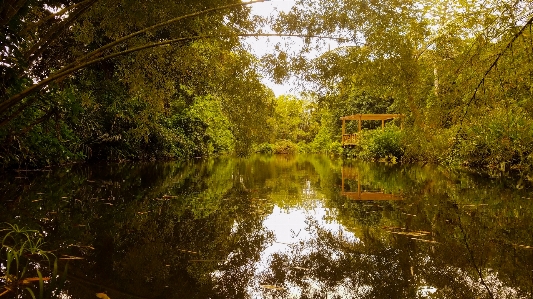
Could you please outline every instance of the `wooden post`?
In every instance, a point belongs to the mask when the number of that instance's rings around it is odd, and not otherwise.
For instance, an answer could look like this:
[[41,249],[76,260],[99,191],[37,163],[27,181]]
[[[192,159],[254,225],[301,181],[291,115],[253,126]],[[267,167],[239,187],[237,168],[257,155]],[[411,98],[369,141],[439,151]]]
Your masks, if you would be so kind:
[[384,129],[384,119],[382,119],[382,129]]
[[344,145],[344,141],[345,129],[345,121],[343,118],[342,123],[342,133],[341,140],[341,144]]
[[358,198],[361,199],[361,185],[360,181],[359,172],[357,176],[358,186]]
[[342,191],[340,192],[344,192],[344,169],[341,165],[341,175],[342,179],[341,188]]
[[358,131],[360,134],[361,130],[361,124],[362,120],[361,119],[361,115],[359,116],[358,125]]

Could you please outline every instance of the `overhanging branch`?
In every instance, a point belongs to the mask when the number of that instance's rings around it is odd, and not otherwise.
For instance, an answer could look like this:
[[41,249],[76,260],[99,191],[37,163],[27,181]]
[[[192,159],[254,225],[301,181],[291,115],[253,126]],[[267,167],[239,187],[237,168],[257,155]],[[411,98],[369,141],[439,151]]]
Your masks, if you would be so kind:
[[[306,38],[331,39],[341,41],[345,41],[345,39],[336,37],[309,35],[264,33],[252,33],[248,34],[237,34],[215,35],[204,35],[180,38],[159,42],[149,44],[114,53],[75,65],[69,65],[54,73],[47,78],[29,87],[23,91],[13,96],[0,104],[0,114],[5,113],[7,110],[16,105],[25,98],[31,94],[40,90],[51,83],[67,76],[79,70],[87,67],[93,64],[117,57],[123,55],[146,49],[192,40],[206,39],[211,38],[234,37],[291,37]],[[4,120],[1,124],[6,124]]]
[[61,10],[55,13],[53,13],[42,19],[37,22],[36,22],[25,27],[23,31],[22,30],[21,35],[25,35],[28,31],[38,27],[42,25],[48,21],[55,18],[55,17],[62,16],[74,9],[78,7],[86,4],[92,1],[92,2],[94,2],[89,5],[93,5],[97,0],[85,0],[83,1],[64,8]]
[[460,125],[466,117],[470,106],[474,101],[480,88],[484,83],[486,78],[495,66],[496,67],[500,59],[512,46],[515,41],[524,33],[525,29],[533,23],[533,16],[528,21],[528,22],[524,24],[518,32],[514,34],[513,38],[509,41],[505,48],[497,55],[495,59],[489,67],[485,72],[481,79],[475,88],[472,96],[466,104],[465,111],[460,121]]
[[[83,15],[91,6],[95,4],[99,0],[87,0],[80,3],[75,7],[80,6],[76,11],[71,11],[73,9],[71,6],[70,12],[70,16],[64,20],[57,24],[56,24],[46,32],[43,33],[41,38],[33,45],[29,51],[25,53],[24,57],[28,64],[30,64],[40,56],[45,50],[46,46],[58,38],[61,34],[63,30],[69,26]],[[86,5],[81,6],[82,3]]]
[[[193,17],[219,10],[248,5],[263,2],[268,0],[253,0],[249,2],[242,2],[208,9],[185,15],[168,20],[135,32],[108,44],[80,57],[68,65],[64,67],[58,72],[42,81],[29,87],[28,88],[4,101],[0,102],[0,115],[4,114],[9,109],[20,103],[20,101],[32,93],[37,91],[59,78],[63,77],[62,73],[66,72],[65,76],[79,69],[78,65],[82,64],[85,65],[84,61],[89,60],[99,55],[104,51],[134,37],[152,30],[171,24],[187,18]],[[95,3],[93,2],[89,4],[89,6]],[[4,124],[5,120],[0,122]],[[90,0],[94,1],[98,0]]]
[[117,40],[95,50],[79,58],[70,65],[66,66],[69,67],[72,65],[99,55],[104,51],[122,43],[134,37],[153,30],[162,27],[172,24],[184,19],[193,17],[209,13],[215,11],[258,3],[268,1],[266,0],[256,0],[248,2],[242,2],[213,8],[193,13],[178,17],[165,21],[135,32],[121,38],[117,39]]

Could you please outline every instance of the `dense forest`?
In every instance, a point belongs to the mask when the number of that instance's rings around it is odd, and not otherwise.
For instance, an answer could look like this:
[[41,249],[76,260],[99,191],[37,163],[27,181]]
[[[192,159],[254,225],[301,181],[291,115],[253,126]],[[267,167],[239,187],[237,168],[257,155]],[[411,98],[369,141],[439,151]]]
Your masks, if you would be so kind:
[[[266,18],[251,14],[250,8],[258,1],[244,2],[236,0],[180,1],[83,0],[16,0],[0,2],[0,163],[5,167],[20,166],[33,167],[87,160],[178,159],[224,153],[246,154],[253,151],[277,153],[302,152],[325,152],[372,160],[414,161],[529,171],[533,168],[533,7],[528,0],[451,1],[297,0],[292,10]],[[384,130],[371,130],[381,126],[368,121],[359,137],[360,145],[345,150],[340,145],[341,125],[340,117],[357,113],[399,113],[403,115],[401,130],[397,121],[388,123]],[[293,52],[290,45],[280,45],[263,57],[255,57],[243,42],[244,37],[256,36],[258,42],[270,35],[290,36],[306,43],[302,49]],[[302,87],[301,96],[276,96],[261,80],[265,76],[279,83],[297,77]],[[324,52],[324,38],[338,41],[340,46]],[[347,130],[354,130],[357,124],[350,124]]]

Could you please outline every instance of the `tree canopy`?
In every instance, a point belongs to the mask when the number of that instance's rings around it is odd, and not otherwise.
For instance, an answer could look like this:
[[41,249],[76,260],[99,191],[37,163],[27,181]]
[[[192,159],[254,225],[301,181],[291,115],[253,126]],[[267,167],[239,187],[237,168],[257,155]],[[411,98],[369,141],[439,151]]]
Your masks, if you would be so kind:
[[[1,39],[2,47],[0,117],[0,137],[6,141],[2,147],[4,162],[26,160],[23,156],[43,161],[53,158],[55,151],[71,153],[61,155],[62,159],[82,155],[99,158],[162,157],[183,157],[215,151],[233,150],[233,139],[240,140],[239,144],[246,144],[261,135],[254,123],[261,122],[260,111],[268,106],[271,93],[260,83],[255,60],[241,45],[238,34],[255,28],[245,4],[239,1],[191,1],[178,3],[171,1],[93,1],[18,1],[17,6],[4,2],[1,7],[3,28],[6,33]],[[35,157],[41,146],[48,156]],[[198,112],[199,105],[206,109]]]
[[[449,159],[482,165],[519,164],[533,161],[529,148],[533,145],[532,61],[531,56],[533,12],[528,1],[493,0],[481,2],[420,0],[416,1],[332,0],[297,1],[291,10],[268,19],[250,15],[249,6],[265,0],[246,2],[223,0],[174,2],[170,1],[95,0],[73,1],[41,0],[20,0],[0,3],[1,48],[0,88],[0,158],[5,163],[33,162],[59,163],[78,158],[135,158],[184,157],[226,151],[249,152],[253,143],[269,141],[266,122],[301,136],[297,137],[278,131],[278,139],[312,141],[338,140],[339,116],[356,113],[401,113],[406,115],[405,154],[409,159],[439,161]],[[279,82],[297,75],[314,102],[312,112],[289,116],[280,114],[281,101],[275,101],[272,92],[260,81],[264,73]],[[297,36],[305,42],[302,51],[292,51],[279,45],[272,52],[259,59],[248,52],[239,37],[255,35]],[[331,37],[342,44],[330,51],[323,51],[324,43],[315,37]],[[308,123],[314,118],[315,128],[300,126],[297,133],[295,122]],[[266,23],[274,32],[262,32]],[[321,54],[316,58],[313,51],[319,48]]]

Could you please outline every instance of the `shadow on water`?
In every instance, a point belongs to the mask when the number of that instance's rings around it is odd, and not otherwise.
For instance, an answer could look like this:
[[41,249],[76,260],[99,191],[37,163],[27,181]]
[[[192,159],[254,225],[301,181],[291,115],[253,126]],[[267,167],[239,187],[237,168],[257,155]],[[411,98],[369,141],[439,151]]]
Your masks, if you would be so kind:
[[[104,293],[110,298],[448,298],[530,298],[533,294],[533,196],[530,188],[516,189],[512,181],[496,180],[442,168],[344,162],[323,156],[254,156],[246,159],[220,158],[182,163],[131,163],[107,165],[78,165],[46,172],[21,172],[14,176],[6,176],[0,189],[2,210],[0,221],[39,230],[43,234],[46,248],[59,258],[60,267],[69,264],[66,284],[56,298],[95,298],[95,293]],[[4,250],[0,268],[5,272]],[[1,298],[15,298],[12,291]],[[7,284],[4,272],[0,283]]]

